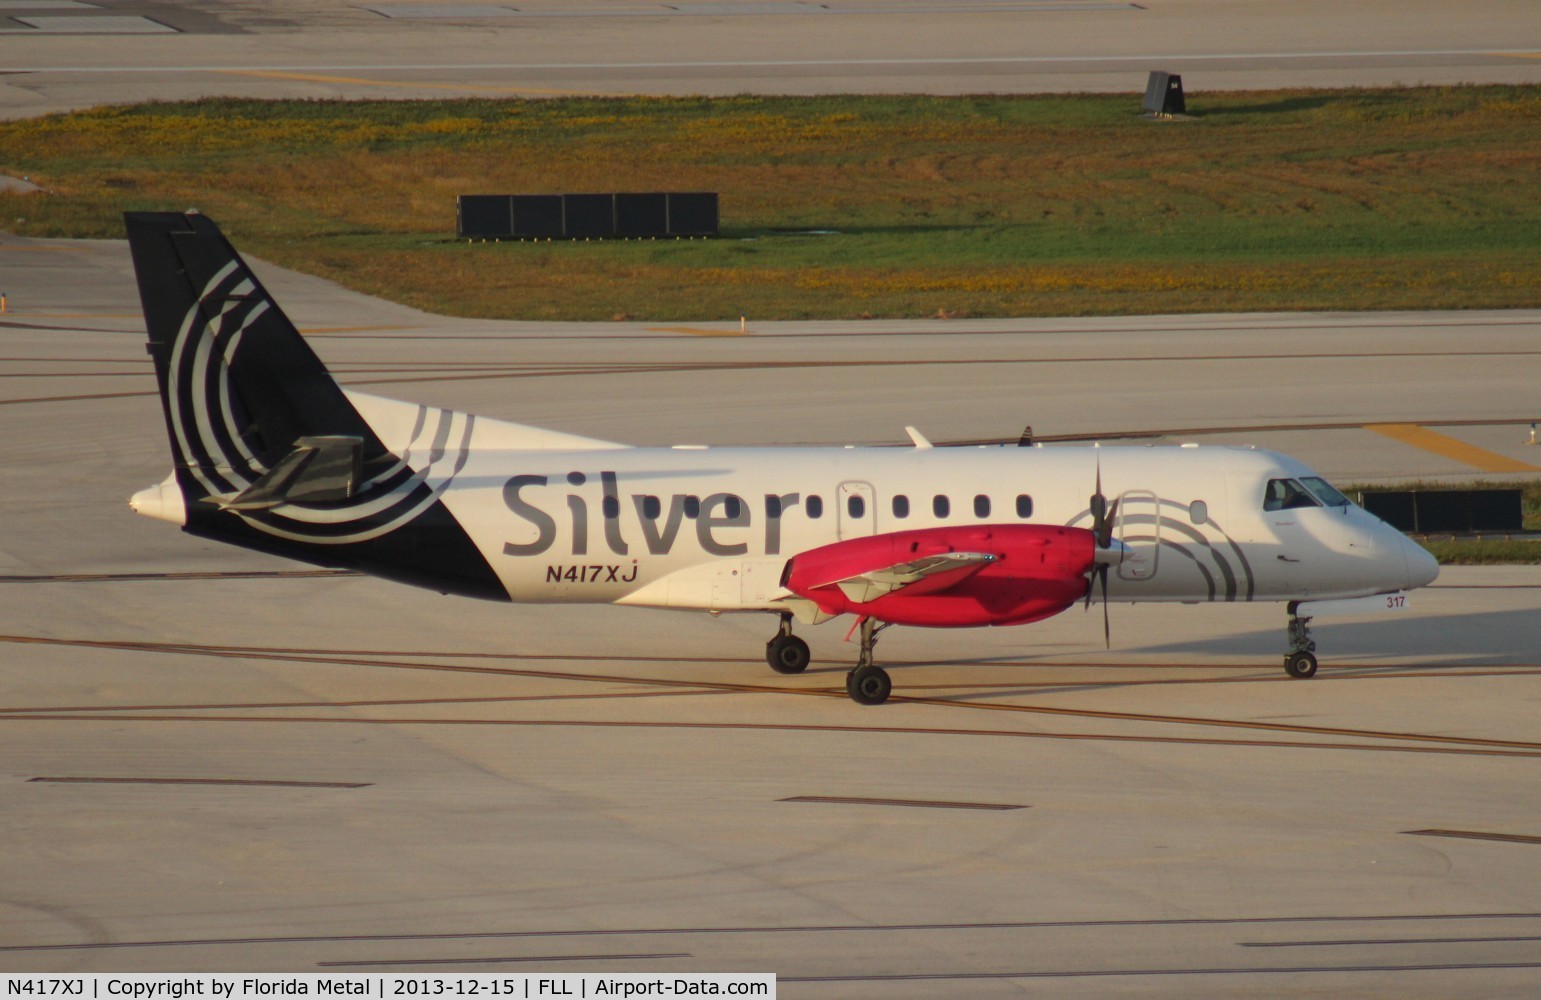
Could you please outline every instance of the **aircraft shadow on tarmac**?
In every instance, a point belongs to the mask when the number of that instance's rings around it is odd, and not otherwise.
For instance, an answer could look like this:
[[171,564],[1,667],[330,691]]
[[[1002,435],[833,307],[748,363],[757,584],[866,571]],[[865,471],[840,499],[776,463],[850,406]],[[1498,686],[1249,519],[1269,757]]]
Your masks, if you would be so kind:
[[[1416,649],[1426,662],[1396,664],[1397,671],[1442,670],[1455,666],[1529,665],[1536,661],[1533,651],[1541,640],[1541,631],[1534,611],[1520,609],[1465,615],[1422,615],[1415,610],[1404,617],[1371,621],[1329,618],[1316,619],[1312,624],[1324,668],[1364,665],[1387,666],[1384,658]],[[1130,652],[1238,656],[1262,655],[1267,652],[1282,652],[1284,644],[1284,615],[1280,615],[1280,628],[1179,643],[1138,647]]]
[[[929,696],[936,700],[986,701],[1173,682],[1173,668],[1206,669],[1215,663],[1192,662],[1189,657],[1202,657],[1229,667],[1256,659],[1256,673],[1227,674],[1226,683],[1286,680],[1275,659],[1282,653],[1284,631],[1282,612],[1280,628],[1229,634],[1206,640],[1116,648],[1109,654],[1097,649],[1092,657],[1116,672],[1103,679],[1087,679],[1099,668],[1099,662],[1057,663],[1068,652],[1059,645],[1052,652],[1030,648],[1018,652],[976,657],[925,658],[898,653],[883,665],[896,675],[936,667],[1015,667],[1010,681],[978,686],[979,676],[935,679],[952,691]],[[1516,610],[1464,615],[1433,615],[1377,621],[1323,618],[1313,623],[1323,659],[1322,677],[1361,677],[1389,671],[1403,676],[1425,672],[1443,677],[1460,676],[1462,668],[1525,667],[1535,660],[1526,652],[1541,643],[1541,629],[1531,611]],[[1120,662],[1119,657],[1158,654],[1174,657],[1174,662],[1148,664]],[[844,673],[849,664],[815,662],[806,675]],[[1074,668],[1078,678],[1055,685],[1050,674]],[[1043,677],[1024,683],[1020,671],[1024,668],[1042,669]],[[1403,662],[1408,649],[1419,650],[1428,657],[1424,662]],[[1112,608],[1117,636],[1117,605]]]

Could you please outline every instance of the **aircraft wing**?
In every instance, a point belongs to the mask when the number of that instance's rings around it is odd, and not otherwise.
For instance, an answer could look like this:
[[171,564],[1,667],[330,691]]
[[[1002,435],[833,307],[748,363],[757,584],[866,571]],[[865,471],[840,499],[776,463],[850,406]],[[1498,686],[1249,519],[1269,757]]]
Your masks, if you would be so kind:
[[887,595],[903,592],[910,596],[942,591],[971,576],[999,558],[989,553],[967,552],[946,552],[864,572],[841,579],[828,582],[822,586],[837,586],[853,603],[866,603]]
[[1094,566],[1096,547],[1093,533],[1085,529],[1055,525],[1025,524],[927,528],[846,539],[797,554],[787,562],[781,583],[787,591],[814,604],[823,615],[856,614],[895,624],[952,627],[1026,622],[1059,612],[1084,596],[1090,569]]

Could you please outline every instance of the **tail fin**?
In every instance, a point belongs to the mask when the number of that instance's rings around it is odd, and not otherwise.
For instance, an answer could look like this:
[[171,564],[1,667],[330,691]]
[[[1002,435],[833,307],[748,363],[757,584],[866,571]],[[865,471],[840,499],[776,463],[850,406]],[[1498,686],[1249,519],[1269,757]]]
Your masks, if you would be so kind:
[[[449,592],[507,599],[488,563],[439,498],[468,458],[473,418],[437,410],[434,457],[420,470],[383,443],[215,224],[197,213],[126,213],[125,221],[174,460],[173,479],[136,497],[135,508],[182,523],[189,532],[324,565],[352,567]],[[419,433],[430,418],[427,408],[418,411]],[[449,440],[459,430],[458,450]]]

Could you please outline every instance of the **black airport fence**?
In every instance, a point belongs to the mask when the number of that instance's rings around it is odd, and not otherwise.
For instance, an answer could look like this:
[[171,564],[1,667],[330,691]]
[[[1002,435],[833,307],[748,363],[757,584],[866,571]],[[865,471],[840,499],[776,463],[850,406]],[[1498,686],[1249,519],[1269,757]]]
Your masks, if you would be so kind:
[[457,237],[465,239],[573,239],[710,237],[719,235],[718,194],[714,192],[531,195],[462,195],[457,198]]
[[1402,531],[1417,534],[1439,533],[1518,532],[1523,530],[1523,505],[1521,489],[1475,490],[1364,491],[1360,495],[1360,503],[1366,510]]

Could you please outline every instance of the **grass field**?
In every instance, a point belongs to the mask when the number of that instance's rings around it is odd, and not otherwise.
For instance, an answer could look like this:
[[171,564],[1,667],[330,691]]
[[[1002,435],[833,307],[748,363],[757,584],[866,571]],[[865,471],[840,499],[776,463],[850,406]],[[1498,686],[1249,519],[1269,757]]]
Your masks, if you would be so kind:
[[[442,313],[503,318],[692,320],[1151,313],[1246,310],[1520,307],[1541,305],[1541,86],[1191,94],[1192,121],[1143,122],[1135,95],[953,98],[879,97],[379,102],[210,101],[118,107],[0,124],[0,172],[31,177],[48,195],[0,195],[0,226],[26,235],[120,238],[122,210],[198,208],[221,223],[242,249],[371,293]],[[711,189],[721,193],[724,238],[710,241],[468,245],[453,239],[456,194]]]
[[1541,540],[1493,538],[1418,538],[1418,543],[1431,553],[1441,565],[1486,565],[1541,564]]

